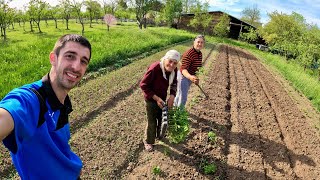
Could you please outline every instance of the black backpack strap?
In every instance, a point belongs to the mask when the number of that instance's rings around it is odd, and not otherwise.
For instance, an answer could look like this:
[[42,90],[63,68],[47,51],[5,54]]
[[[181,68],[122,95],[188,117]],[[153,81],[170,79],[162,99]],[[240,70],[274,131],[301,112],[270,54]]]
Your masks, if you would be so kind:
[[41,88],[38,90],[37,90],[34,88],[30,88],[33,92],[33,93],[37,95],[40,105],[40,111],[39,116],[38,123],[37,127],[40,127],[45,121],[45,114],[48,110],[47,106],[46,106],[44,91],[41,90]]

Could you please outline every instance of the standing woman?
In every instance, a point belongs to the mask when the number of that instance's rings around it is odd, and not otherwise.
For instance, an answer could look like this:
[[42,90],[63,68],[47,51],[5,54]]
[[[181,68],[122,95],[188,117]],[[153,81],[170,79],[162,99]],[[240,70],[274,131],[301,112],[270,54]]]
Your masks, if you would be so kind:
[[202,68],[202,53],[200,50],[204,48],[205,39],[203,35],[199,35],[197,36],[196,36],[193,43],[193,47],[186,51],[184,53],[182,57],[182,64],[180,70],[179,72],[178,70],[178,91],[174,101],[174,105],[177,106],[185,106],[187,99],[188,93],[190,86],[192,83],[199,84],[199,79],[196,75],[196,73],[201,66]]
[[161,60],[150,65],[146,73],[140,83],[140,86],[143,92],[146,103],[147,117],[148,121],[146,129],[144,141],[145,148],[148,152],[153,150],[153,145],[155,142],[155,138],[159,137],[160,133],[161,123],[162,117],[161,116],[163,105],[166,101],[167,97],[167,92],[170,85],[170,95],[167,102],[168,108],[171,108],[173,105],[177,87],[177,65],[180,58],[180,53],[175,50],[169,50]]

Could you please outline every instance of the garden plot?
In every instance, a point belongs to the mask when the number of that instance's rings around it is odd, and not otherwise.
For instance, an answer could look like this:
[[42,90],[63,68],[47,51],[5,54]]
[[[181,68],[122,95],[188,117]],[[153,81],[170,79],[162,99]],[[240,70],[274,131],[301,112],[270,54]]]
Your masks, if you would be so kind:
[[[316,179],[320,177],[320,139],[312,123],[318,121],[309,117],[298,107],[297,99],[293,100],[285,87],[261,62],[244,50],[220,44],[217,54],[215,45],[208,43],[203,51],[205,63],[205,72],[202,76],[200,84],[209,97],[205,98],[197,86],[192,85],[187,108],[190,118],[191,130],[186,140],[179,144],[171,144],[166,139],[156,142],[155,150],[151,153],[144,150],[142,140],[146,123],[145,105],[142,93],[138,86],[139,81],[145,71],[148,64],[160,58],[166,52],[160,52],[149,58],[138,61],[110,74],[91,80],[74,90],[72,96],[77,114],[72,114],[72,133],[71,146],[83,161],[84,165],[81,178],[86,179],[250,179]],[[190,43],[174,47],[181,52],[189,48]]]

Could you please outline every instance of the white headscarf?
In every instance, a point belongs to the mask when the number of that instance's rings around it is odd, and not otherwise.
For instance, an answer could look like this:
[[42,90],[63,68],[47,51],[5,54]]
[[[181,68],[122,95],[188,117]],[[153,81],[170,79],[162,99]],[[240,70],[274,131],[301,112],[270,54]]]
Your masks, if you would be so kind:
[[[162,70],[163,76],[167,81],[164,65],[164,60],[168,59],[175,60],[178,62],[179,62],[180,58],[180,53],[178,51],[174,50],[169,50],[165,55],[165,56],[161,58],[160,65],[161,70]],[[171,85],[173,81],[175,76],[175,72],[173,71],[172,71],[169,77],[169,85]]]

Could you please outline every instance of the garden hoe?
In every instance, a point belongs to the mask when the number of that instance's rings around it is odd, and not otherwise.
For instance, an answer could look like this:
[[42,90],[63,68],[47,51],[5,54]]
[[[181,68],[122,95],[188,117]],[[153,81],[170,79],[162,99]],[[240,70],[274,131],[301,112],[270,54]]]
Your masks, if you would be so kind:
[[163,103],[162,114],[162,120],[160,132],[160,137],[158,138],[162,139],[165,135],[166,131],[168,127],[168,107],[166,103]]
[[208,99],[209,97],[207,94],[207,92],[206,94],[202,88],[201,88],[199,84],[196,84],[204,95],[205,95],[205,99]]

